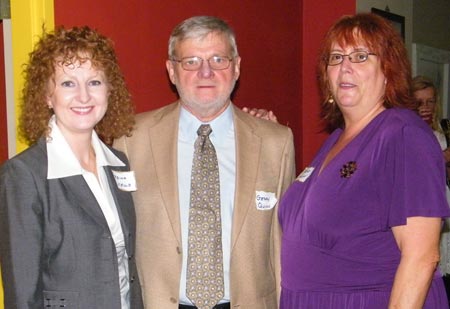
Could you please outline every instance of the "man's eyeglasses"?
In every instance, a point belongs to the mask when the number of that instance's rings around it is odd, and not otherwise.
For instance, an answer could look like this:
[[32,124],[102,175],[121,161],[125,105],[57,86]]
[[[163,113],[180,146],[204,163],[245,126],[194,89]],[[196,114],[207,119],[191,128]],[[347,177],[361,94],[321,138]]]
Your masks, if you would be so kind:
[[[194,56],[192,57],[186,57],[179,60],[177,59],[170,59],[173,61],[180,63],[183,69],[187,71],[196,71],[200,69],[204,60],[200,57]],[[212,70],[224,70],[229,68],[232,59],[224,56],[213,56],[206,60]]]
[[372,53],[364,51],[357,51],[347,54],[343,54],[333,53],[328,56],[327,63],[329,66],[333,66],[338,65],[342,63],[344,59],[344,57],[349,57],[350,62],[355,63],[360,63],[364,62],[368,59],[369,55],[377,55],[374,53]]

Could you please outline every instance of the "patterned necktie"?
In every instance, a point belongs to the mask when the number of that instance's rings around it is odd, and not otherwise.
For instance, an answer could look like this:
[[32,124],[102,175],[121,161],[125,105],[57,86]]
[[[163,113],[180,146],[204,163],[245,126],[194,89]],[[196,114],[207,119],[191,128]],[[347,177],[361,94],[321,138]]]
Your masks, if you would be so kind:
[[201,125],[197,131],[198,137],[194,146],[194,154],[191,179],[191,189],[189,219],[188,248],[187,277],[187,287],[186,294],[198,309],[211,309],[223,298],[224,292],[222,240],[221,235],[220,192],[219,173],[216,152],[208,136],[212,131],[210,125]]

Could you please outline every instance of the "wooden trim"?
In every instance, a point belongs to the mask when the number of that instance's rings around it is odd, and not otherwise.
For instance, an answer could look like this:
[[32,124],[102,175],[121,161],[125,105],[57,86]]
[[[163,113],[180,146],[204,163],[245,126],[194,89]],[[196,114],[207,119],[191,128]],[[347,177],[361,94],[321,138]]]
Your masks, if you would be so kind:
[[[21,96],[21,92],[24,82],[22,74],[23,65],[28,61],[28,55],[32,51],[34,44],[38,39],[42,33],[43,25],[47,31],[54,29],[54,4],[53,0],[15,0],[11,2],[11,27],[8,27],[10,33],[5,37],[11,37],[4,44],[5,51],[9,49],[11,56],[8,60],[12,59],[11,63],[5,63],[5,66],[12,66],[12,70],[6,70],[5,77],[7,86],[6,90],[7,94],[7,106],[12,107],[7,110],[8,123],[18,124],[18,116],[20,112],[18,103]],[[17,133],[17,126],[8,127],[8,139],[12,138],[17,140],[16,151],[17,153],[27,148],[26,144],[18,140]],[[2,282],[0,277],[0,309],[4,309],[3,290]],[[10,156],[14,155],[13,150],[9,149]]]
[[[22,74],[23,66],[28,60],[29,54],[32,50],[34,45],[41,35],[44,28],[49,31],[54,29],[54,4],[53,0],[16,0],[11,2],[12,43],[13,67],[13,84],[14,114],[13,116],[8,112],[9,117],[14,117],[16,125],[18,122],[18,117],[20,113],[19,101],[21,97],[21,92],[24,82]],[[27,148],[27,145],[20,141],[16,133],[16,149],[17,153]],[[17,125],[16,132],[17,134]]]

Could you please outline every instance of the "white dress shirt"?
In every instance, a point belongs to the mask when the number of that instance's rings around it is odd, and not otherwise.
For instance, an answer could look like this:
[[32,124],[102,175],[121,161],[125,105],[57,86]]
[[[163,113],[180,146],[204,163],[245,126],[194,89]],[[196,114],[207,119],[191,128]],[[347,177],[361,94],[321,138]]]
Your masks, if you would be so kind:
[[98,178],[92,173],[83,169],[75,155],[57,125],[55,119],[54,115],[50,120],[49,125],[51,129],[50,137],[47,141],[48,170],[47,179],[54,179],[68,177],[78,175],[82,175],[95,197],[101,209],[109,227],[116,248],[118,264],[119,279],[122,309],[129,309],[130,305],[129,294],[129,283],[128,258],[125,247],[124,237],[116,205],[110,189],[107,177],[103,167],[106,166],[124,166],[126,165],[108,149],[98,137],[94,130],[92,134],[92,144],[96,157],[96,165]]
[[[231,103],[226,110],[214,120],[208,123],[212,127],[212,132],[209,137],[216,150],[219,168],[220,193],[222,228],[222,237],[224,280],[224,297],[221,302],[230,302],[230,278],[229,274],[230,268],[231,235],[235,190],[235,171],[236,165],[235,142],[235,135],[232,108]],[[180,304],[193,305],[186,295],[186,289],[188,233],[191,175],[194,147],[195,140],[197,139],[197,131],[202,122],[182,107],[180,113],[180,117],[178,133],[178,185],[183,254],[183,259],[180,286]]]
[[447,148],[447,144],[445,136],[443,132],[433,130],[433,132],[437,139],[441,148],[441,150],[445,150]]

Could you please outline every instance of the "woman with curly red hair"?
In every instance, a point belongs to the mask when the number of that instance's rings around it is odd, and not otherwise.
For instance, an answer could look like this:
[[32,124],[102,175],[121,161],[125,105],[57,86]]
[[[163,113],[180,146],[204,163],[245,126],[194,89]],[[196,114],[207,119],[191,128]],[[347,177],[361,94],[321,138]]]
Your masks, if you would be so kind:
[[25,68],[25,83],[21,108],[20,132],[31,145],[28,149],[3,164],[0,168],[0,258],[6,308],[43,308],[47,307],[125,309],[143,307],[134,258],[135,226],[135,214],[130,191],[135,190],[134,178],[124,154],[107,146],[113,139],[130,133],[134,123],[132,103],[111,42],[108,38],[87,27],[77,27],[70,29],[59,28],[54,32],[44,34],[35,47]]
[[300,175],[283,196],[279,210],[279,218],[283,232],[281,264],[282,268],[282,291],[280,308],[361,308],[368,309],[391,308],[448,308],[444,287],[436,266],[439,260],[439,235],[443,218],[450,215],[445,194],[445,174],[443,157],[436,139],[428,125],[412,110],[416,107],[411,95],[411,73],[406,51],[402,39],[389,23],[382,18],[372,14],[363,13],[352,16],[344,16],[333,25],[325,37],[319,60],[319,81],[323,99],[322,112],[325,127],[331,134],[312,162]]

